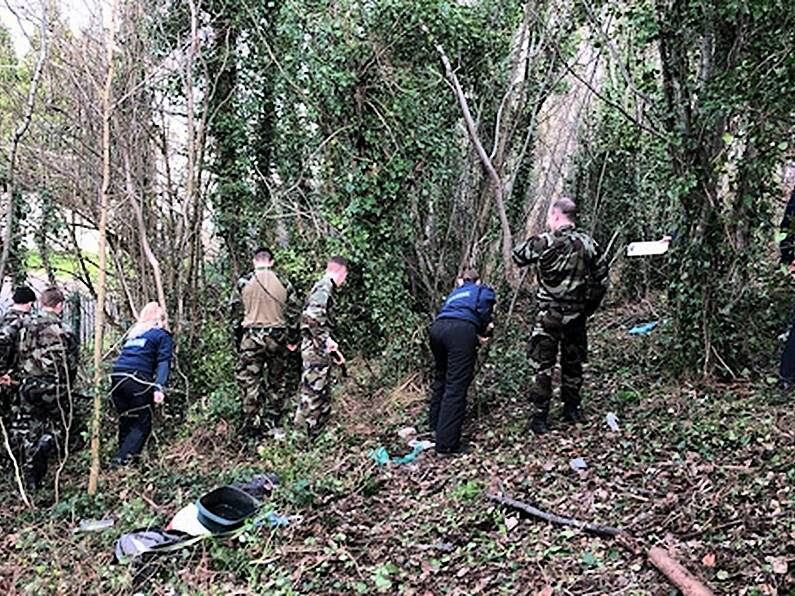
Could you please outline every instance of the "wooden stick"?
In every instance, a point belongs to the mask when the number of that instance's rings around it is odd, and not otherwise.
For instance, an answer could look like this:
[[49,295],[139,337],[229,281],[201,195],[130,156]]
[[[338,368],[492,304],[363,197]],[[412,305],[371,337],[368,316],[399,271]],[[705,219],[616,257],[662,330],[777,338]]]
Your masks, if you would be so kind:
[[665,576],[674,585],[682,592],[684,596],[713,596],[713,592],[692,575],[691,573],[675,560],[663,549],[658,547],[654,547],[649,550],[647,555],[649,562]]
[[[584,531],[598,536],[616,539],[619,544],[635,555],[634,540],[626,531],[614,527],[595,524],[546,512],[528,504],[505,496],[494,494],[487,494],[488,499],[509,507],[522,511],[536,518],[555,524],[578,528]],[[686,596],[713,596],[713,592],[690,573],[664,550],[655,546],[648,551],[646,559]]]
[[98,228],[99,271],[97,285],[97,309],[95,322],[93,363],[94,369],[93,382],[94,388],[90,451],[90,465],[87,493],[92,496],[97,492],[100,469],[100,435],[102,400],[102,385],[103,379],[102,358],[106,302],[106,291],[107,227],[111,181],[111,126],[112,112],[111,107],[113,86],[116,16],[118,0],[112,0],[110,11],[110,23],[106,46],[107,60],[105,81],[102,93],[102,134],[101,138],[102,156],[102,180],[99,197],[100,209],[100,218]]
[[525,268],[520,278],[517,286],[515,290],[511,301],[506,319],[505,327],[508,327],[512,318],[513,313],[516,302],[520,291],[528,275],[530,268]]
[[526,503],[504,496],[489,493],[488,498],[491,500],[510,507],[524,512],[534,517],[551,523],[578,528],[586,532],[599,536],[613,538],[625,533],[623,529],[595,524],[546,512]]

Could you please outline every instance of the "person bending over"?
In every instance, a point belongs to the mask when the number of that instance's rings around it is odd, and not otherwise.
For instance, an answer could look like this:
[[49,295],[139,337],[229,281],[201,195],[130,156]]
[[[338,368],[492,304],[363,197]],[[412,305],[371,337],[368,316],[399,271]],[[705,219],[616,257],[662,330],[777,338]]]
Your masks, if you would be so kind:
[[492,288],[481,283],[476,269],[467,269],[458,281],[458,286],[447,296],[430,330],[430,342],[435,361],[435,374],[430,401],[429,424],[435,435],[437,454],[444,456],[461,452],[461,429],[466,408],[466,399],[468,388],[473,378],[478,348],[493,328],[492,314],[496,296]]
[[118,426],[119,449],[111,462],[115,465],[124,465],[136,459],[140,454],[151,432],[153,404],[161,404],[165,400],[164,390],[169,377],[173,348],[172,336],[166,329],[165,313],[158,303],[150,302],[141,309],[136,323],[128,330],[122,350],[113,367],[111,377],[111,397],[119,417]]

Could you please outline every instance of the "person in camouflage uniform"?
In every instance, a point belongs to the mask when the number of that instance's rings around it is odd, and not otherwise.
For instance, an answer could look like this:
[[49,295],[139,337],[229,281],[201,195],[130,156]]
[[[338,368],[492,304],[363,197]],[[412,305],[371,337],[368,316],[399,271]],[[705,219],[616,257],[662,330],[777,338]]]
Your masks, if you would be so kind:
[[531,394],[536,409],[528,427],[536,434],[544,434],[549,431],[547,420],[552,394],[552,376],[560,351],[561,379],[561,396],[564,403],[564,419],[570,422],[582,420],[580,391],[583,383],[583,364],[587,359],[587,319],[599,306],[607,288],[607,265],[592,238],[575,227],[576,205],[570,198],[562,198],[551,205],[547,218],[548,232],[532,237],[513,250],[513,259],[518,266],[536,265],[538,285],[536,318],[528,347],[528,352],[535,379]]
[[31,311],[36,299],[35,293],[29,287],[23,286],[15,290],[12,297],[13,304],[0,320],[0,365],[2,369],[0,380],[0,415],[7,426],[10,421],[10,415],[17,391],[12,387],[18,363],[18,353],[17,348],[19,333],[24,323],[30,316]]
[[61,322],[64,299],[63,293],[58,288],[49,288],[41,294],[41,311],[28,319],[20,330],[18,342],[19,362],[19,373],[22,378],[19,403],[15,409],[12,425],[12,435],[24,473],[28,489],[36,491],[45,475],[50,455],[63,447],[64,431],[71,426],[73,409],[72,394],[72,385],[75,379],[79,356],[78,344],[72,332]]
[[301,319],[301,339],[302,373],[299,391],[299,401],[294,420],[296,427],[307,431],[309,435],[317,435],[331,414],[331,401],[329,381],[329,374],[332,363],[344,364],[345,360],[339,350],[338,343],[331,337],[334,328],[333,315],[333,294],[335,289],[343,284],[347,276],[348,270],[347,260],[341,257],[334,257],[328,261],[325,274],[313,287],[307,299]]
[[236,377],[242,396],[242,402],[246,429],[258,435],[265,426],[278,427],[282,416],[286,392],[297,383],[298,364],[293,358],[299,338],[298,321],[302,305],[288,280],[273,270],[274,262],[272,254],[268,249],[259,248],[253,258],[254,271],[239,280],[237,285],[238,297],[234,304],[240,332],[239,355]]

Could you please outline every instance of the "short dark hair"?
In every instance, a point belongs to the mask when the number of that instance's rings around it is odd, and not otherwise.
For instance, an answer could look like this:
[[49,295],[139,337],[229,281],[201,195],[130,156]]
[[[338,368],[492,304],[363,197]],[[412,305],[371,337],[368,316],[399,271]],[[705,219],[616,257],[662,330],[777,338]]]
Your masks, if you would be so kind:
[[563,215],[572,220],[576,219],[577,211],[577,207],[575,202],[571,198],[567,197],[562,197],[555,201],[552,205],[553,208],[559,210]]
[[349,268],[349,264],[348,260],[344,257],[340,256],[334,256],[329,259],[328,264],[335,264],[344,268],[347,269]]
[[28,304],[32,303],[36,301],[36,296],[34,292],[30,287],[26,286],[20,286],[14,290],[12,300],[14,304]]
[[477,282],[480,278],[478,271],[473,266],[468,268],[464,269],[461,275],[461,279],[464,281]]
[[271,250],[267,247],[259,246],[254,252],[254,257],[253,255],[254,260],[273,260],[273,254]]
[[40,300],[43,307],[54,308],[65,301],[64,293],[58,287],[52,286],[44,290],[41,295]]

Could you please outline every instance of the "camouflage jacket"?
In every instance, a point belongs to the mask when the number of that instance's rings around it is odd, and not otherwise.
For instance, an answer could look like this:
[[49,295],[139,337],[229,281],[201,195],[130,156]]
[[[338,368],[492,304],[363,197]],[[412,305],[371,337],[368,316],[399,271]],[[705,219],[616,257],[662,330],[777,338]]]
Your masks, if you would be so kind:
[[16,368],[18,360],[18,353],[17,346],[20,331],[27,319],[31,316],[30,313],[16,310],[11,307],[0,320],[0,364],[3,368],[1,374],[12,371]]
[[333,307],[334,299],[333,295],[336,285],[330,275],[324,275],[314,286],[308,296],[301,319],[301,330],[310,332],[319,345],[323,345],[330,338],[335,325],[333,317]]
[[44,311],[29,318],[20,330],[18,345],[19,355],[19,368],[23,377],[51,377],[62,383],[71,382],[75,379],[79,358],[79,345],[74,335],[63,323],[60,317],[53,313]]
[[606,292],[607,286],[608,268],[594,240],[586,233],[576,230],[574,226],[564,226],[553,232],[546,232],[532,237],[513,250],[513,259],[518,266],[537,265],[537,276],[538,282],[537,299],[541,307],[548,306],[556,307],[569,311],[592,314],[599,305]]

